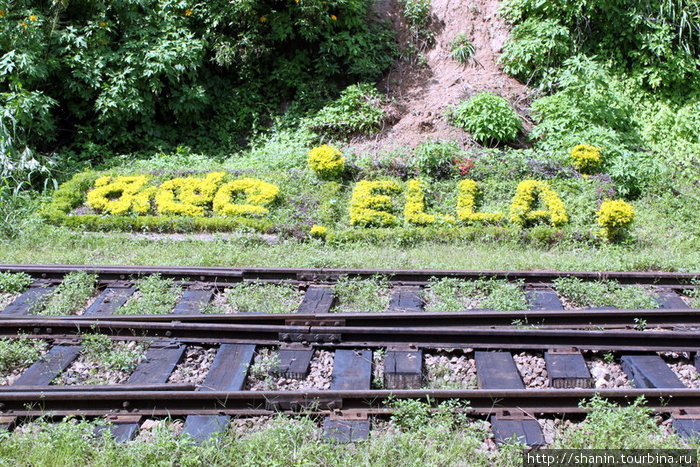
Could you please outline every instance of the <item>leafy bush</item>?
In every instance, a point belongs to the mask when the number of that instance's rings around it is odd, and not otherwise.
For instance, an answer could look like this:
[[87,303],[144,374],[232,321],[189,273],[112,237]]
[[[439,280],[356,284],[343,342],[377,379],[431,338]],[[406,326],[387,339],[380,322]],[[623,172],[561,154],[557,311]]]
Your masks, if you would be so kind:
[[579,144],[572,148],[569,152],[573,161],[574,166],[581,172],[589,174],[598,168],[602,164],[601,152],[600,148],[591,145]]
[[241,135],[256,126],[262,127],[281,104],[294,100],[313,102],[350,82],[377,79],[393,60],[390,32],[385,24],[367,20],[372,2],[365,0],[334,2],[311,0],[276,5],[260,0],[241,2],[208,2],[192,4],[162,0],[146,0],[135,2],[101,2],[96,0],[51,2],[16,1],[4,6],[0,32],[0,122],[0,145],[12,147],[11,161],[18,161],[23,154],[47,152],[77,137],[76,148],[92,142],[122,149],[177,143],[185,133],[194,140],[217,137],[227,145],[234,145]]
[[417,46],[419,50],[423,50],[433,45],[434,38],[434,34],[429,28],[431,21],[431,15],[430,11],[431,5],[431,0],[401,0],[403,7],[403,13],[412,35],[411,41]]
[[476,95],[452,109],[450,117],[453,124],[471,133],[473,138],[482,143],[508,142],[514,140],[522,128],[522,124],[518,115],[510,106],[506,99],[487,92]]
[[458,33],[450,44],[450,54],[452,58],[460,63],[465,64],[476,61],[474,58],[475,48],[468,35],[464,33]]
[[308,165],[319,178],[326,180],[333,180],[341,177],[345,169],[345,160],[339,150],[329,145],[323,145],[313,148],[308,154]]
[[455,159],[459,159],[463,154],[456,142],[440,141],[427,141],[416,146],[410,165],[418,173],[436,179],[442,179],[449,178],[455,175],[456,170]]
[[619,237],[621,233],[625,231],[633,221],[635,217],[635,211],[632,205],[621,200],[607,200],[601,204],[600,208],[597,212],[597,222],[602,228],[601,233],[607,240],[611,241]]
[[335,101],[322,109],[313,117],[307,121],[308,127],[322,135],[341,137],[348,137],[360,134],[370,134],[378,131],[385,116],[384,110],[380,107],[381,97],[377,90],[369,84],[360,84],[350,86],[340,93],[340,97]]
[[552,74],[554,69],[567,57],[571,49],[571,42],[568,29],[560,24],[554,19],[540,20],[528,18],[527,20],[513,28],[510,35],[510,40],[504,45],[502,54],[499,60],[505,72],[527,82],[540,80],[543,76]]

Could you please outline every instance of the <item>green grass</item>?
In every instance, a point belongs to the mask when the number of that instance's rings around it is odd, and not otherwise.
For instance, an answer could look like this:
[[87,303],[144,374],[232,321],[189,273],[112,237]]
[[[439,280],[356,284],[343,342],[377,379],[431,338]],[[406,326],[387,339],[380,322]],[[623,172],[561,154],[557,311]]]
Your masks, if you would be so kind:
[[182,289],[174,283],[173,279],[164,279],[158,274],[154,274],[138,280],[138,296],[130,300],[116,311],[115,314],[136,315],[144,315],[165,314],[170,313],[175,306],[182,293]]
[[606,245],[594,247],[579,243],[561,244],[546,248],[524,245],[487,238],[482,241],[447,244],[432,242],[378,245],[363,243],[355,243],[333,246],[290,239],[269,246],[262,237],[254,234],[211,235],[212,241],[204,241],[195,236],[185,236],[183,241],[172,241],[170,237],[154,238],[135,237],[129,234],[86,234],[49,226],[37,226],[14,240],[0,242],[0,255],[5,263],[64,264],[99,264],[258,267],[338,267],[359,268],[454,269],[501,270],[524,269],[593,270],[625,270],[634,271],[657,270],[695,272],[700,271],[700,247],[675,237],[672,229],[667,232],[667,238],[648,241],[638,245]]
[[93,295],[97,279],[96,275],[88,273],[84,271],[78,271],[66,275],[61,283],[52,293],[43,297],[32,305],[32,309],[35,313],[43,315],[70,315],[75,314],[83,309],[86,305],[87,300]]
[[360,279],[345,277],[341,277],[336,284],[334,288],[337,304],[332,311],[349,313],[354,312],[385,312],[390,300],[389,291],[389,285],[387,279],[383,277],[375,277],[371,279]]
[[572,302],[577,307],[592,307],[613,306],[620,309],[651,309],[660,307],[658,303],[643,287],[635,285],[627,286],[621,285],[615,281],[593,281],[589,282],[573,277],[566,277],[555,280],[555,287],[557,292]]
[[[201,445],[175,435],[166,423],[154,428],[151,440],[118,443],[111,439],[107,429],[96,435],[94,426],[105,424],[72,418],[60,423],[52,423],[43,419],[32,423],[32,429],[0,434],[0,465],[65,466],[154,466],[196,466],[200,465],[217,466],[239,465],[244,466],[305,466],[309,465],[348,466],[368,465],[377,466],[520,466],[523,446],[516,444],[504,445],[496,452],[487,452],[481,448],[488,433],[483,423],[469,419],[460,413],[461,403],[444,402],[437,411],[431,412],[426,404],[418,401],[397,400],[392,403],[397,412],[386,427],[373,430],[368,441],[348,445],[324,441],[322,431],[312,419],[303,417],[294,419],[278,416],[261,430],[240,434],[233,430]],[[686,446],[677,435],[665,435],[649,411],[638,402],[627,408],[618,408],[600,399],[595,399],[584,405],[591,410],[586,423],[565,429],[556,439],[553,446],[559,448],[697,448],[697,442]]]
[[144,343],[139,343],[135,350],[130,349],[125,346],[126,342],[120,342],[112,341],[107,335],[97,334],[84,334],[82,337],[82,353],[90,360],[101,363],[107,369],[129,372],[133,371],[139,362],[143,357],[148,344]]
[[[245,283],[236,284],[225,291],[225,300],[227,305],[236,313],[293,313],[297,308],[301,301],[302,295],[293,285],[285,284],[268,284],[257,282],[243,282]],[[213,305],[208,311],[214,313],[225,311]]]
[[521,283],[510,283],[506,281],[491,279],[487,280],[483,279],[472,281],[466,281],[450,278],[437,279],[433,278],[430,282],[430,288],[423,294],[426,302],[426,311],[434,312],[453,311],[462,311],[469,308],[489,308],[499,311],[522,310],[529,309]]
[[0,373],[6,373],[10,371],[14,368],[28,366],[39,359],[42,350],[46,348],[46,342],[42,340],[32,339],[24,335],[19,335],[15,338],[4,338],[0,339]]
[[700,279],[693,280],[693,285],[697,285],[697,288],[691,289],[687,289],[683,291],[685,295],[689,298],[689,306],[693,308],[700,308]]
[[0,293],[15,294],[23,292],[32,282],[32,278],[28,274],[22,273],[1,272],[0,275]]

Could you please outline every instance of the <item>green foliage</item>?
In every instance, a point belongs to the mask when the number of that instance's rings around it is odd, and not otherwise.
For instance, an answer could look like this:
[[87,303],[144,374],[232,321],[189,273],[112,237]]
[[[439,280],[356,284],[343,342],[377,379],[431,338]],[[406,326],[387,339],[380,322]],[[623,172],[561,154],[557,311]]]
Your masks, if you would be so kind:
[[308,127],[320,134],[329,137],[335,137],[346,138],[354,135],[375,133],[380,129],[385,113],[381,106],[382,97],[372,85],[366,84],[351,85],[343,91],[338,99],[322,109],[313,117],[307,121]]
[[[693,0],[653,0],[645,2],[632,2],[628,0],[581,0],[567,1],[561,0],[546,2],[538,0],[506,0],[502,10],[507,19],[514,23],[524,24],[529,21],[533,28],[548,29],[543,23],[554,21],[568,30],[568,36],[574,40],[574,49],[590,56],[597,55],[611,61],[614,68],[631,76],[640,85],[651,88],[682,89],[697,82],[700,45],[700,6]],[[547,64],[543,62],[537,64],[534,74],[543,75]],[[532,41],[532,35],[516,38],[514,33],[513,40]],[[520,63],[516,67],[527,67],[527,63]]]
[[424,50],[433,45],[434,39],[434,33],[430,30],[431,18],[431,11],[430,13],[431,4],[431,0],[401,0],[403,7],[403,13],[412,35],[411,40],[413,45],[420,50]]
[[635,285],[627,286],[621,285],[615,281],[586,281],[573,277],[565,277],[555,280],[556,291],[569,300],[577,307],[594,307],[613,306],[619,309],[652,309],[660,307],[658,303],[643,287]]
[[44,315],[68,315],[75,314],[84,308],[88,299],[94,294],[97,277],[95,274],[90,274],[84,271],[78,271],[66,275],[61,283],[51,294],[44,296],[42,300],[35,302],[32,308],[36,313]]
[[172,279],[164,279],[158,274],[152,274],[138,281],[138,285],[137,296],[132,298],[115,312],[116,314],[135,315],[167,314],[171,312],[180,297],[182,293],[181,287],[177,286]]
[[461,157],[463,153],[456,142],[444,141],[428,141],[418,145],[414,151],[414,156],[411,161],[411,167],[418,173],[425,176],[437,179],[443,179],[453,177],[456,172],[456,166],[454,160]]
[[453,59],[463,64],[472,63],[476,63],[474,56],[475,50],[474,46],[468,35],[464,33],[458,33],[450,44],[450,54]]
[[18,367],[25,367],[30,365],[39,359],[42,350],[46,348],[46,342],[38,339],[31,339],[25,335],[19,335],[15,338],[4,338],[0,339],[0,373],[7,373]]
[[449,312],[462,311],[469,308],[489,308],[500,311],[526,310],[528,306],[521,283],[510,283],[506,281],[491,279],[480,279],[472,281],[466,281],[450,278],[435,279],[431,278],[429,290],[423,295],[426,302],[426,311],[445,311]]
[[337,282],[334,288],[334,292],[337,299],[337,304],[332,311],[341,313],[364,312],[384,312],[389,303],[389,284],[385,277],[376,277],[369,279],[351,278],[343,275]]
[[487,92],[483,92],[472,97],[451,110],[450,119],[453,124],[470,132],[476,141],[489,144],[510,142],[515,139],[522,128],[522,124],[518,115],[510,106],[506,99]]
[[[666,436],[663,426],[655,421],[652,409],[645,406],[645,399],[641,397],[627,407],[620,407],[596,395],[589,401],[583,401],[580,406],[590,412],[583,424],[579,425],[574,424],[566,428],[554,441],[551,448],[584,449],[676,449],[689,447],[675,434]],[[629,429],[635,427],[634,431]]]
[[20,273],[0,272],[0,293],[17,294],[22,292],[33,282],[32,277],[25,273]]
[[510,36],[510,40],[504,45],[502,54],[499,60],[503,66],[504,71],[526,82],[538,81],[547,75],[551,75],[561,62],[571,51],[571,42],[568,29],[552,19],[544,20],[537,20],[529,18],[512,29]]
[[126,372],[133,371],[138,363],[145,355],[145,351],[148,346],[146,343],[139,343],[134,350],[127,347],[125,342],[113,342],[107,335],[99,334],[84,334],[82,337],[82,352],[92,361],[98,362],[108,369]]
[[295,287],[289,284],[268,284],[257,282],[244,282],[234,285],[225,291],[225,297],[226,303],[237,313],[293,313],[298,306],[301,300],[301,294]]
[[0,23],[0,140],[1,169],[6,171],[12,161],[16,176],[23,179],[28,172],[45,172],[50,166],[50,159],[40,155],[75,140],[75,148],[87,148],[94,143],[118,149],[173,145],[181,140],[183,132],[194,141],[206,140],[232,147],[252,129],[264,127],[280,105],[295,100],[309,106],[349,82],[377,79],[393,60],[390,34],[385,24],[367,20],[372,2],[365,0],[330,1],[312,0],[276,5],[261,0],[191,4],[183,1],[141,0],[134,2],[34,2],[23,0],[6,4]]
[[0,238],[14,238],[18,236],[24,228],[32,222],[32,214],[37,202],[36,198],[32,196],[31,192],[20,190],[20,186],[12,186],[9,179],[5,179],[3,184],[0,185]]

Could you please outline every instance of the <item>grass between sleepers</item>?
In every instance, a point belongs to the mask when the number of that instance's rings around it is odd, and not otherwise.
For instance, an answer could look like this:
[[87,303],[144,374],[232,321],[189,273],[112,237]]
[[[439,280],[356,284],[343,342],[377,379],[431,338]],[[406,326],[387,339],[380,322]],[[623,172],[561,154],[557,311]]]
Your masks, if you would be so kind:
[[613,306],[620,309],[650,309],[659,308],[659,303],[647,291],[644,287],[636,285],[621,285],[616,281],[593,281],[589,282],[573,277],[566,277],[555,280],[555,288],[557,292],[578,307],[594,307]]
[[528,306],[522,283],[510,283],[506,281],[493,279],[482,279],[471,281],[449,278],[436,279],[432,278],[428,289],[423,294],[423,298],[426,302],[425,311],[436,312],[462,311],[466,309],[477,308],[488,308],[499,311],[527,310]]
[[243,282],[232,286],[223,292],[223,300],[218,300],[205,306],[204,312],[209,313],[294,313],[302,300],[302,294],[295,286],[288,284],[268,284],[257,282]]
[[145,315],[166,314],[171,312],[182,295],[182,291],[181,287],[175,284],[173,279],[163,278],[158,274],[153,274],[140,279],[137,283],[137,291],[133,297],[122,306],[116,310],[115,314],[134,315]]
[[337,303],[331,311],[339,313],[368,312],[385,312],[389,304],[390,295],[389,283],[387,277],[376,276],[369,279],[364,279],[350,278],[345,276],[338,279],[334,287],[334,291]]

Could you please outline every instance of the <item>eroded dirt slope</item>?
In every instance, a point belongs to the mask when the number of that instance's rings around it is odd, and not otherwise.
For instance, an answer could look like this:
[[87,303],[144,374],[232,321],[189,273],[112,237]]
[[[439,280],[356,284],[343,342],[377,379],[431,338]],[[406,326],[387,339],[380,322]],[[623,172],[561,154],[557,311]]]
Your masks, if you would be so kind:
[[[392,122],[380,134],[352,142],[350,146],[359,152],[375,154],[381,151],[404,146],[413,147],[429,139],[442,140],[457,140],[464,148],[475,144],[467,133],[450,126],[445,115],[448,107],[481,91],[490,91],[507,98],[519,113],[523,114],[534,92],[503,72],[498,64],[498,58],[503,46],[508,39],[509,29],[497,12],[501,2],[490,0],[431,0],[432,29],[435,33],[435,46],[423,52],[427,66],[411,65],[404,61],[398,62],[378,86],[391,100],[386,110],[390,113]],[[400,0],[379,0],[376,5],[378,16],[390,20],[400,42],[406,41],[409,35],[407,26],[401,14],[402,8]],[[466,33],[474,45],[476,63],[464,65],[450,58],[450,43],[458,33]]]

